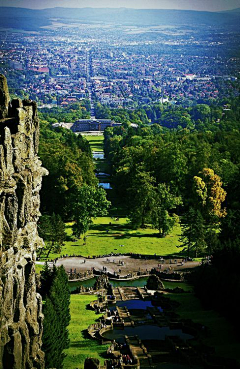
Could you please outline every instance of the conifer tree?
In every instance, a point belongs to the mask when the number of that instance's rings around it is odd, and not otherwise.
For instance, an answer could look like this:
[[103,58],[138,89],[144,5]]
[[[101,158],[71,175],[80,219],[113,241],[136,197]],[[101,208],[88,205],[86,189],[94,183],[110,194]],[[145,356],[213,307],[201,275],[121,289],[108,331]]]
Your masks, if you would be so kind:
[[65,349],[69,346],[69,340],[67,327],[70,321],[70,312],[69,308],[70,302],[70,294],[68,286],[68,278],[63,266],[56,268],[55,266],[54,276],[51,287],[45,302],[43,311],[45,317],[44,321],[43,340],[43,349],[45,353],[45,358],[46,368],[56,368],[61,369],[63,366],[63,362],[65,355],[63,351]]
[[44,265],[43,269],[41,272],[40,278],[41,284],[41,291],[40,291],[43,298],[44,299],[45,297],[49,292],[51,285],[53,276],[53,272],[51,268],[49,266],[48,262],[46,261]]

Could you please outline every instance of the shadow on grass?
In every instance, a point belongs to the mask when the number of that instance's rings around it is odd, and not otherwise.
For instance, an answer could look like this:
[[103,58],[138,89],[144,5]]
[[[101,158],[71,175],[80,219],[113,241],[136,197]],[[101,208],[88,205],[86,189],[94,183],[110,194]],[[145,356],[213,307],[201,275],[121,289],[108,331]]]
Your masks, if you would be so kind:
[[119,231],[117,232],[123,231],[121,232],[127,231],[132,228],[129,226],[131,225],[121,224],[92,224],[91,227],[90,231],[94,231],[105,232],[108,230],[110,234],[115,231]]
[[89,330],[85,329],[81,331],[82,335],[84,339],[93,339],[89,336],[88,332],[88,331]]
[[[105,352],[99,353],[99,356],[104,359],[109,359],[109,354],[108,356],[107,351],[103,351]],[[110,345],[110,343],[107,344]]]
[[67,242],[73,241],[73,237],[69,235],[66,235],[65,240]]
[[71,342],[69,347],[75,347],[79,348],[82,347],[82,341],[74,341],[76,342]]
[[[161,237],[159,237],[158,233],[147,234],[144,234],[140,232],[131,233],[129,232],[121,233],[117,234],[112,231],[106,232],[106,228],[105,228],[101,230],[103,232],[101,233],[96,233],[98,234],[90,233],[91,237],[108,237],[116,239],[121,239],[140,238],[152,238],[161,239]],[[127,229],[124,229],[120,227],[121,228],[116,228],[116,231],[121,232],[127,231]]]
[[116,239],[122,239],[127,238],[125,239],[134,238],[152,238],[161,239],[158,234],[159,233],[145,234],[138,232],[134,232],[136,233],[126,233],[121,235],[117,235],[113,237]]

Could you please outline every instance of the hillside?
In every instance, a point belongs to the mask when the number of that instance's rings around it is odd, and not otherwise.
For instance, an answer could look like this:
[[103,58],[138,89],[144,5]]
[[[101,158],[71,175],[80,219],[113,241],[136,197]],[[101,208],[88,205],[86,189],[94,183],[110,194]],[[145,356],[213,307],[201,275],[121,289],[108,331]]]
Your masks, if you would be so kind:
[[111,23],[131,25],[140,25],[144,26],[155,25],[203,25],[212,26],[235,27],[239,28],[239,19],[240,15],[239,11],[219,12],[212,12],[177,10],[145,9],[110,8],[63,8],[59,7],[40,10],[34,10],[22,8],[6,7],[1,7],[0,17],[1,21],[1,28],[18,28],[26,30],[39,30],[40,28],[51,24],[51,19],[56,18],[64,22],[74,21],[87,23],[96,22]]

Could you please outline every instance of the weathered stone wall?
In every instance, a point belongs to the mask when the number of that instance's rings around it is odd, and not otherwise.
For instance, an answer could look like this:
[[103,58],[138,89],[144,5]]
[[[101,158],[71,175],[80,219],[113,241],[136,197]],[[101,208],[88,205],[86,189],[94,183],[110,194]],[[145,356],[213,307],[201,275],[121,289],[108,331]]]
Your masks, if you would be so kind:
[[0,368],[13,369],[44,368],[44,355],[41,350],[42,330],[42,321],[43,321],[41,296],[36,293],[35,268],[36,250],[43,244],[37,233],[37,222],[39,215],[39,192],[43,175],[47,174],[46,170],[41,167],[41,162],[38,157],[39,127],[36,105],[33,101],[15,99],[10,102],[6,79],[0,74]]

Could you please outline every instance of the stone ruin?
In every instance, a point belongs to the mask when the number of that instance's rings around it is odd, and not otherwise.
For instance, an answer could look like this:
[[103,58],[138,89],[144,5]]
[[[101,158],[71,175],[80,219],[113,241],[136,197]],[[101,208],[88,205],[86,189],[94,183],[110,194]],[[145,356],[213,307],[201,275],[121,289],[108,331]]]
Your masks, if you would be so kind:
[[14,99],[10,102],[6,78],[0,74],[0,369],[28,369],[33,368],[44,369],[44,354],[41,349],[43,320],[41,297],[36,291],[35,269],[36,249],[42,246],[43,241],[39,238],[37,230],[37,222],[40,214],[39,209],[40,202],[39,195],[43,175],[48,172],[41,166],[41,162],[37,156],[39,140],[39,124],[36,103],[29,100]]

